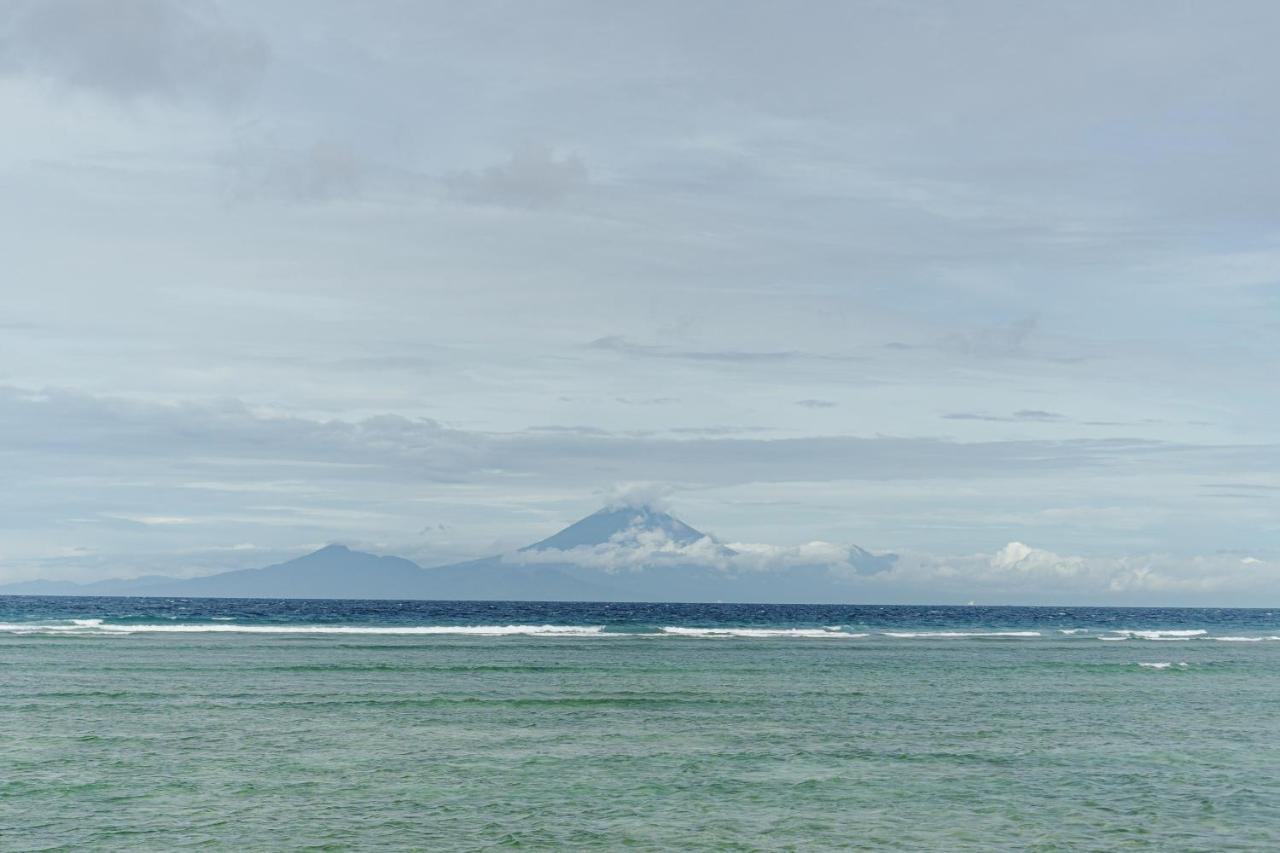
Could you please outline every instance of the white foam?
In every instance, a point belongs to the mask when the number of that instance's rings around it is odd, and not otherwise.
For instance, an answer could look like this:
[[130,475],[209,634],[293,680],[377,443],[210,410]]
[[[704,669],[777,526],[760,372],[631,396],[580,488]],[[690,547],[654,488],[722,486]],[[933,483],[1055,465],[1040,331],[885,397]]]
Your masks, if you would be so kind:
[[746,637],[761,638],[784,637],[812,637],[854,639],[868,637],[867,633],[858,634],[828,629],[809,629],[729,628],[698,628],[667,626],[660,629],[662,634],[678,636],[701,637]]
[[1268,638],[1260,637],[1236,636],[1224,636],[1220,637],[1213,637],[1207,638],[1221,642],[1260,642]]
[[0,632],[27,634],[36,633],[89,635],[111,635],[145,633],[234,633],[259,634],[426,635],[506,636],[511,635],[550,636],[603,636],[603,626],[533,625],[424,626],[285,625],[245,625],[229,623],[205,624],[180,623],[170,624],[105,624],[100,620],[72,620],[68,623],[0,623]]
[[1201,629],[1182,629],[1178,630],[1117,630],[1112,632],[1115,636],[1098,637],[1104,640],[1137,639],[1156,641],[1183,641],[1206,635],[1208,631]]
[[1060,629],[1059,633],[1066,635],[1072,635],[1080,633],[1086,633],[1091,629],[1081,628],[1072,628],[1070,629]]
[[985,632],[969,632],[939,631],[937,632],[883,632],[883,636],[898,638],[987,638],[1020,638],[1041,637],[1041,632],[1031,631]]
[[[1176,665],[1172,662],[1142,662],[1137,665],[1146,668],[1161,670],[1170,668]],[[1180,668],[1186,668],[1188,665],[1185,661],[1175,664]]]

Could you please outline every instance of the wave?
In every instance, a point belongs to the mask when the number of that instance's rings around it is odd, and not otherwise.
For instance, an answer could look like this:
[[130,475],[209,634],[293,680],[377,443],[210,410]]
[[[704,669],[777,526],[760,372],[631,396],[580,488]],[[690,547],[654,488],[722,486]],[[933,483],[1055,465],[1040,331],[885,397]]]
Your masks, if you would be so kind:
[[661,634],[676,636],[703,637],[741,637],[760,638],[783,637],[813,637],[855,639],[868,637],[866,633],[850,633],[829,628],[816,629],[794,628],[742,628],[736,627],[714,628],[698,628],[667,626],[660,629]]
[[922,632],[883,632],[883,636],[898,638],[920,639],[925,638],[1033,638],[1043,636],[1039,631],[1003,631],[981,632],[939,631],[926,631]]
[[578,637],[604,635],[603,626],[540,625],[405,626],[305,625],[248,625],[222,622],[214,624],[193,623],[157,624],[109,624],[99,620],[90,619],[56,623],[0,623],[0,632],[27,634],[119,635],[141,633],[236,633],[261,634],[418,635],[508,636],[513,635]]
[[[1176,665],[1172,662],[1140,662],[1137,666],[1145,668],[1161,670],[1171,668]],[[1188,663],[1184,661],[1176,664],[1177,667],[1182,668],[1188,667]]]
[[[498,637],[502,636],[640,638],[677,637],[778,639],[787,638],[862,639],[872,637],[890,640],[1037,639],[1046,635],[1038,630],[938,630],[854,632],[839,624],[822,627],[676,626],[529,624],[442,625],[282,624],[250,624],[228,621],[192,622],[110,622],[96,617],[58,620],[0,623],[0,633],[25,635],[110,636],[157,633],[178,634],[208,634],[434,636]],[[1236,635],[1212,636],[1204,629],[1114,630],[1075,628],[1056,630],[1063,640],[1080,637],[1112,642],[1132,640],[1161,641],[1183,641],[1198,640],[1244,643],[1280,640],[1278,635]]]
[[1112,631],[1110,636],[1099,636],[1098,639],[1106,641],[1116,641],[1132,639],[1137,639],[1155,641],[1186,641],[1209,634],[1205,629],[1180,629],[1178,630],[1118,630]]

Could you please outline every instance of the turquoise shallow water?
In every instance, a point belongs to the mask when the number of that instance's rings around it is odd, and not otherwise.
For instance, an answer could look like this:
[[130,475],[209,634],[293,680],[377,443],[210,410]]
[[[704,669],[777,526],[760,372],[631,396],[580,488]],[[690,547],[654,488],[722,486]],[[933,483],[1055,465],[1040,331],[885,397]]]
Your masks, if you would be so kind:
[[[506,625],[599,627],[600,605],[485,605],[484,622],[461,605],[261,604],[7,599],[0,609],[0,849],[478,849],[487,847],[773,849],[1267,850],[1280,846],[1280,644],[1275,615],[1258,611],[1138,611],[914,610],[694,609],[615,613],[604,635],[533,628],[506,634]],[[365,633],[463,625],[472,633]],[[660,633],[661,627],[694,629],[695,635]]]

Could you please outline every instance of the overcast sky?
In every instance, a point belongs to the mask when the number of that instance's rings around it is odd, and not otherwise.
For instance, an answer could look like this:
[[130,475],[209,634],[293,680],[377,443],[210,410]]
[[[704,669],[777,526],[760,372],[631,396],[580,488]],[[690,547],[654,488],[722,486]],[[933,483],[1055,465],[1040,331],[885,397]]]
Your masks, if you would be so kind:
[[[621,482],[654,481],[683,519],[728,541],[798,545],[815,539],[916,554],[1006,557],[1009,542],[1101,565],[1138,566],[1189,596],[1280,599],[1280,67],[1280,7],[1270,2],[747,2],[169,2],[162,0],[8,0],[0,15],[0,582],[39,576],[76,579],[260,565],[335,540],[437,563],[533,541],[604,503]],[[1103,571],[1080,596],[1101,599],[1116,581]]]

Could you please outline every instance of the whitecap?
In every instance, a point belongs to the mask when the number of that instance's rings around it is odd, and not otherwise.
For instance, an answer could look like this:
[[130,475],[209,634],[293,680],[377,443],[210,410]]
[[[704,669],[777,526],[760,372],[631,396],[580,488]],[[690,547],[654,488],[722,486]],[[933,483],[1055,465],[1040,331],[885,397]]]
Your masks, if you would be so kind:
[[1040,637],[1042,633],[1035,631],[978,632],[938,631],[936,632],[883,632],[884,636],[899,638],[1020,638]]
[[829,629],[775,628],[706,628],[667,626],[660,629],[662,634],[677,636],[700,637],[741,637],[754,638],[801,637],[842,638],[846,639],[865,638],[867,634],[858,634]]
[[1099,637],[1099,639],[1109,640],[1122,639],[1138,639],[1156,641],[1183,641],[1206,635],[1208,631],[1201,629],[1180,629],[1176,630],[1118,630],[1111,632],[1118,636]]
[[[101,635],[112,635],[146,633],[228,633],[261,634],[420,635],[506,636],[513,635],[544,636],[603,636],[603,626],[540,625],[400,626],[325,625],[250,625],[226,623],[206,624],[201,623],[143,624],[106,624],[99,620],[74,620],[73,624],[59,623],[18,623],[0,624],[0,632]],[[79,622],[97,622],[91,626]]]

